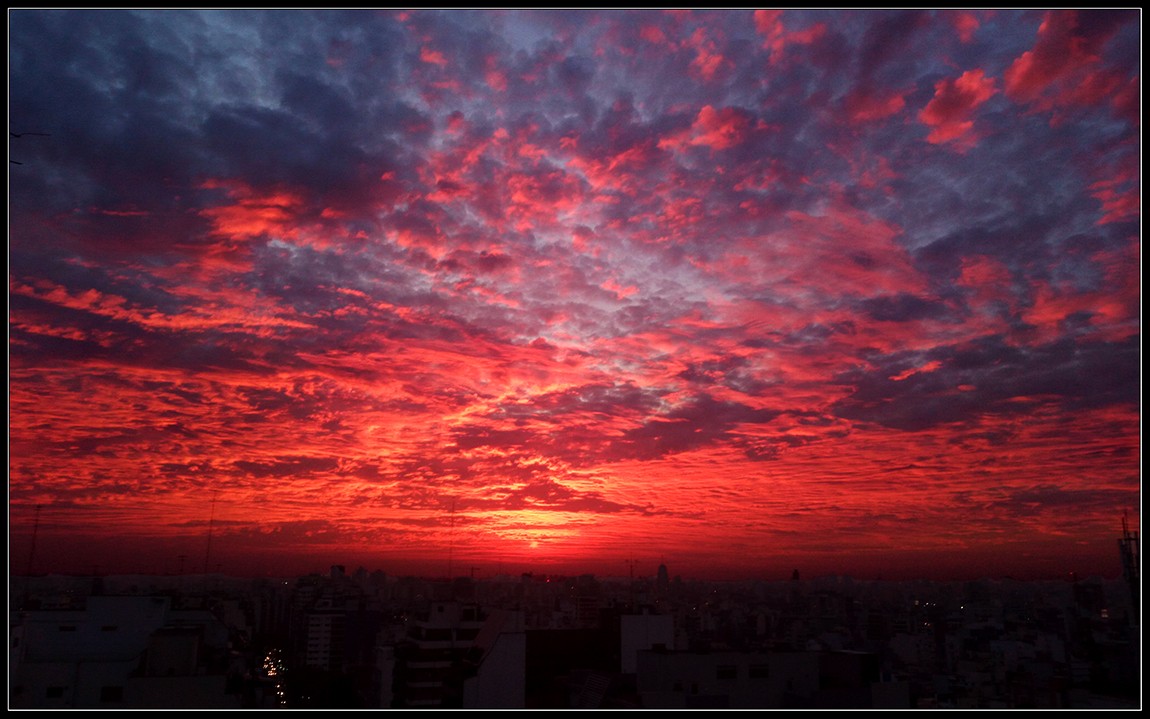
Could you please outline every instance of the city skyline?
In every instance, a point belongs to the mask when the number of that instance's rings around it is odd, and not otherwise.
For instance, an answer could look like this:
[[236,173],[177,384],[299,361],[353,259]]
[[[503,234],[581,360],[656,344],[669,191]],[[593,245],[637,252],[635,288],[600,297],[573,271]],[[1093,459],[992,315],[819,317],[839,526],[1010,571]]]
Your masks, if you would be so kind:
[[284,577],[340,564],[422,576],[531,571],[615,576],[666,562],[675,574],[708,579],[837,575],[910,579],[1117,577],[1123,516],[1140,526],[1140,10],[299,11],[9,10],[9,573],[210,571]]

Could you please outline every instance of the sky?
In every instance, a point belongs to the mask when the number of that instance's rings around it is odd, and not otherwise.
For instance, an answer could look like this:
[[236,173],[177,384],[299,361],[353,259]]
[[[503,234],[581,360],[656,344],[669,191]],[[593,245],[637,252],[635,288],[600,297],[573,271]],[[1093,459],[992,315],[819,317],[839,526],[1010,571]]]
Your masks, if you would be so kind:
[[820,11],[809,10],[261,11],[9,10],[9,574],[59,572],[297,574],[341,564],[425,577],[538,572],[653,575],[660,562],[683,578],[782,578],[836,574],[863,578],[1118,577],[1122,515],[1138,530],[1140,505],[1140,10]]

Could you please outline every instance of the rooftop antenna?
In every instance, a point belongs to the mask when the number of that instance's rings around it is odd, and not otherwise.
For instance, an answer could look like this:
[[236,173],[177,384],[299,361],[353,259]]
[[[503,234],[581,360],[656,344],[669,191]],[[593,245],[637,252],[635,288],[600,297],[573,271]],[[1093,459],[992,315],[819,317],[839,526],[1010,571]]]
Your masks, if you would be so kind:
[[634,571],[636,560],[632,558],[626,560],[629,567],[629,592],[631,611],[635,612],[635,594]]
[[1127,513],[1124,511],[1122,521],[1123,536],[1118,541],[1123,568],[1123,575],[1128,585],[1132,601],[1132,617],[1135,624],[1139,624],[1139,567],[1138,544],[1138,531],[1131,532],[1129,528]]
[[449,581],[453,578],[453,557],[454,535],[455,513],[455,505],[456,499],[452,496],[450,513],[449,534],[449,549],[447,573]]
[[215,492],[212,497],[210,514],[204,565],[204,572],[206,576],[209,572],[214,524],[214,514],[217,498]]
[[177,577],[178,575],[177,585],[181,593],[185,590],[184,581],[186,559],[187,561],[188,555],[182,553],[177,556],[179,563],[178,572]]
[[40,516],[42,505],[36,504],[34,510],[34,518],[32,534],[26,569],[26,575],[31,576],[37,541]]
[[31,542],[27,561],[23,602],[22,603],[25,608],[27,607],[29,600],[33,564],[37,540],[40,515],[42,504],[35,505],[34,518]]

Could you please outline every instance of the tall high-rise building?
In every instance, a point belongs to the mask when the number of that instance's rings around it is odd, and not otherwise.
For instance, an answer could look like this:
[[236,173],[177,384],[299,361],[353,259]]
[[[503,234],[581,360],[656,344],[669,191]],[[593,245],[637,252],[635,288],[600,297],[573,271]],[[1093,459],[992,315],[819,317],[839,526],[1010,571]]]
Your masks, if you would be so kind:
[[448,601],[435,601],[424,613],[410,620],[406,640],[396,648],[395,691],[395,706],[407,708],[438,708],[461,707],[463,698],[464,664],[486,617],[477,605]]

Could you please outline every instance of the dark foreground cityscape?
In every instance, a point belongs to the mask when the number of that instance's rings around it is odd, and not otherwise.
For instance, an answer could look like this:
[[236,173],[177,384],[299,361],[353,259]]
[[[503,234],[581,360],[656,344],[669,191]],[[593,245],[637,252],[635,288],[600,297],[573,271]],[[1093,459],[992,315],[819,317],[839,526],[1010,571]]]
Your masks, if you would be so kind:
[[[662,564],[653,578],[534,575],[424,579],[340,567],[292,579],[240,579],[217,574],[13,577],[10,581],[9,709],[261,708],[336,708],[681,709],[812,708],[1137,709],[1141,707],[1138,566],[1130,562],[1122,579],[1071,576],[1059,581],[982,580],[961,582],[859,581],[837,576],[807,579],[796,570],[789,581],[701,582],[675,576]],[[1121,545],[1125,560],[1136,558],[1136,540]]]

